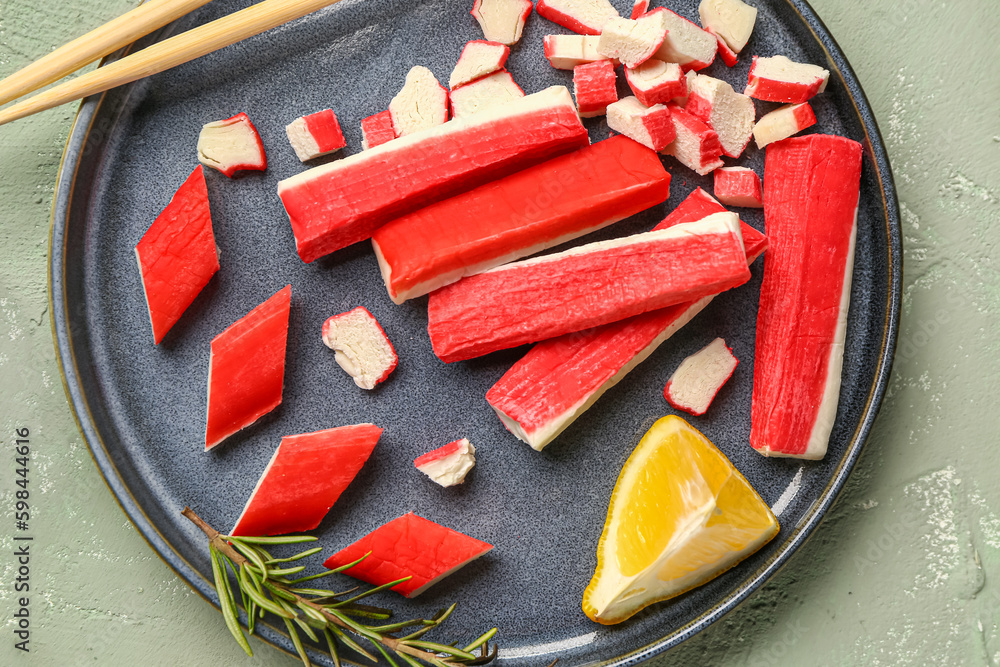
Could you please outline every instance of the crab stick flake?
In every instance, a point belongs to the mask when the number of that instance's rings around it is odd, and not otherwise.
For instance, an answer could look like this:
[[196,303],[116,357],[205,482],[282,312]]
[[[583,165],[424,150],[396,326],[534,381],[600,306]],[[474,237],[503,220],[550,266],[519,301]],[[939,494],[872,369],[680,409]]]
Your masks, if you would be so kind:
[[709,28],[705,29],[716,37],[718,46],[718,53],[721,58],[728,67],[734,67],[738,62],[738,54],[731,49],[722,37]]
[[715,78],[699,74],[691,81],[689,97],[684,109],[688,113],[703,121],[717,133],[725,155],[732,157],[740,157],[752,137],[756,110],[752,99],[744,95],[735,92],[728,83]]
[[714,173],[714,193],[721,203],[727,206],[758,208],[763,208],[761,184],[759,177],[752,169],[741,167],[718,168]]
[[553,68],[564,70],[572,70],[578,65],[600,61],[608,59],[598,52],[599,36],[585,35],[546,35],[543,41],[544,55]]
[[450,97],[453,118],[459,118],[466,117],[496,106],[501,106],[524,97],[524,92],[514,81],[509,72],[503,70],[486,76],[452,91]]
[[158,344],[190,305],[220,267],[214,235],[203,167],[199,165],[178,189],[168,204],[141,238],[135,250],[152,329],[154,344]]
[[718,392],[731,376],[738,365],[738,361],[722,338],[716,338],[712,343],[685,359],[670,377],[664,389],[664,397],[671,406],[697,416],[705,414]]
[[667,104],[674,99],[687,96],[688,92],[687,78],[680,65],[655,59],[651,59],[634,68],[626,68],[625,73],[626,81],[637,99],[645,106],[651,107],[657,104]]
[[668,105],[676,132],[676,140],[662,152],[675,157],[680,163],[704,176],[724,164],[720,157],[724,151],[718,135],[711,127],[675,104]]
[[502,70],[509,56],[510,51],[509,47],[501,43],[481,40],[466,43],[449,80],[449,87],[453,90],[497,71]]
[[487,40],[507,45],[513,45],[519,41],[526,21],[532,10],[532,4],[530,0],[475,0],[471,13],[479,23]]
[[335,351],[335,361],[353,378],[356,385],[363,389],[371,390],[378,384],[386,380],[398,364],[398,357],[393,346],[382,328],[372,314],[365,308],[359,307],[350,311],[330,317],[324,324],[322,330],[322,339],[325,345]]
[[853,270],[863,146],[856,141],[826,134],[792,138],[770,145],[766,151],[764,201],[765,223],[770,242],[763,278],[757,323],[751,417],[750,444],[763,455],[818,459],[825,455],[837,413]]
[[635,20],[622,18],[613,18],[606,23],[598,44],[598,51],[610,59],[617,59],[627,67],[635,67],[649,60],[662,44],[667,34],[665,12],[653,11]]
[[630,18],[633,19],[637,19],[647,12],[649,11],[650,0],[634,0],[634,2]]
[[422,455],[414,460],[414,466],[436,483],[443,487],[448,487],[463,483],[468,473],[476,465],[475,448],[468,439],[462,438]]
[[591,35],[600,35],[607,20],[621,16],[608,0],[539,0],[536,9],[539,15],[555,23],[580,34]]
[[754,138],[758,148],[763,148],[770,144],[792,136],[816,124],[817,120],[811,106],[807,103],[785,105],[763,116],[755,125],[753,129]]
[[607,107],[607,121],[610,128],[657,152],[662,151],[676,139],[676,132],[669,109],[663,105],[645,106],[634,97],[629,96]]
[[391,112],[387,110],[364,119],[361,121],[363,138],[362,144],[363,150],[367,150],[391,141],[397,136],[393,123]]
[[210,449],[240,430],[250,425],[279,405],[282,398],[291,292],[291,287],[287,286],[212,339],[208,386],[208,403],[205,448]]
[[615,69],[610,60],[603,60],[593,63],[579,65],[574,68],[574,90],[580,117],[585,118],[593,117],[605,114],[608,105],[618,100]]
[[267,160],[263,144],[256,128],[245,113],[240,113],[228,119],[207,123],[203,127],[199,136],[197,147],[199,162],[220,172],[231,178],[236,172],[246,170],[267,170]]
[[337,151],[345,147],[346,143],[337,118],[334,112],[330,108],[322,111],[298,118],[286,127],[286,133],[293,148],[301,162],[305,162]]
[[748,42],[753,30],[757,15],[757,9],[739,0],[702,0],[699,6],[699,16],[703,27],[720,39],[720,50],[724,46],[730,57],[734,59],[733,63],[727,62],[731,67],[735,62],[736,56],[741,52]]
[[348,575],[377,586],[389,583],[407,577],[411,579],[390,588],[408,598],[416,597],[428,588],[491,550],[492,545],[435,523],[411,512],[384,525],[327,559],[323,567],[334,569],[348,565],[363,558],[360,563],[343,571]]
[[764,101],[796,104],[806,102],[817,94],[825,91],[829,77],[829,71],[816,65],[797,63],[784,56],[779,55],[772,57],[764,57],[754,56],[749,73],[745,95]]
[[668,32],[666,38],[655,56],[657,59],[680,64],[686,70],[699,70],[709,66],[714,60],[717,50],[717,38],[692,22],[665,8],[658,8],[653,12],[665,12],[666,25]]
[[437,80],[431,71],[425,67],[415,66],[408,72],[403,88],[390,102],[389,109],[397,136],[404,136],[446,123],[449,116],[448,92]]
[[308,531],[316,528],[365,464],[379,439],[383,429],[371,423],[329,429],[316,432],[284,437],[261,476],[230,534],[236,536],[265,536]]

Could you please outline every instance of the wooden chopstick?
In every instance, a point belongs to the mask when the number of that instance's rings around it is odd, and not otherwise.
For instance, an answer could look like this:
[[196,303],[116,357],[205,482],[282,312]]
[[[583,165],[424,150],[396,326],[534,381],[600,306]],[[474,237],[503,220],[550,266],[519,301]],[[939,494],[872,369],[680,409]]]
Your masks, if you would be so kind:
[[0,125],[158,73],[207,54],[336,3],[341,0],[264,0],[252,6],[153,45],[113,63],[54,87],[35,96],[0,111]]
[[68,43],[8,77],[0,82],[0,106],[59,79],[117,50],[205,4],[212,0],[148,0],[147,2],[98,28]]

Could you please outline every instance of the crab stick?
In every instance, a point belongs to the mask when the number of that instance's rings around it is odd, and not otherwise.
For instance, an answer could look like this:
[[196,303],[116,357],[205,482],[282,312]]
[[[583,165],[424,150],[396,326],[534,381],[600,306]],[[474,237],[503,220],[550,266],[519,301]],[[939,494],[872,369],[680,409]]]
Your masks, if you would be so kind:
[[524,92],[513,79],[509,72],[502,70],[483,77],[452,91],[450,98],[453,118],[460,118],[469,116],[497,106],[502,106],[525,96]]
[[425,67],[415,66],[407,73],[403,89],[390,101],[389,110],[397,136],[404,136],[443,124],[449,119],[449,93],[437,80],[433,73]]
[[670,177],[654,152],[625,137],[614,137],[517,173],[417,211],[386,224],[373,235],[373,244],[390,297],[397,303],[425,294],[458,280],[532,254],[609,225],[662,202],[669,197]]
[[449,80],[449,88],[453,90],[478,79],[503,69],[510,52],[509,47],[501,43],[482,40],[475,40],[466,44],[452,73]]
[[462,438],[422,455],[414,460],[415,467],[436,483],[445,488],[463,483],[468,473],[476,465],[475,448],[468,439]]
[[637,19],[613,18],[606,23],[598,43],[598,51],[608,58],[618,60],[627,67],[635,67],[647,61],[657,52],[667,35],[665,12],[653,11]]
[[553,87],[501,106],[400,138],[337,161],[309,170],[278,183],[278,193],[288,213],[300,257],[307,262],[365,239],[388,220],[564,153],[590,144],[569,92],[564,87]]
[[361,120],[363,138],[362,145],[363,150],[367,150],[388,142],[396,138],[397,134],[393,124],[391,112],[387,110]]
[[629,96],[607,107],[607,120],[609,128],[622,134],[657,152],[662,151],[676,139],[676,132],[670,110],[664,105],[645,106],[634,97]]
[[434,353],[447,364],[629,318],[648,311],[709,296],[745,283],[750,278],[738,218],[732,213],[718,213],[697,222],[583,246],[555,254],[508,264],[467,278],[431,294],[428,307],[428,329]]
[[735,92],[730,84],[715,78],[699,74],[692,79],[689,88],[689,98],[683,110],[709,125],[718,135],[724,154],[730,157],[738,158],[749,143],[752,136],[756,111],[752,98]]
[[620,16],[618,12],[608,0],[539,0],[536,9],[539,15],[572,31],[587,35],[600,35],[607,21]]
[[692,22],[665,8],[656,8],[653,12],[664,12],[668,33],[655,57],[660,60],[677,63],[687,70],[698,70],[708,67],[714,60],[717,50],[717,38]]
[[799,104],[788,104],[766,114],[754,125],[753,132],[754,138],[758,148],[763,148],[770,144],[792,136],[816,124],[817,120],[811,106],[807,102]]
[[712,343],[686,358],[669,378],[664,390],[664,397],[671,406],[697,416],[705,414],[719,391],[730,378],[738,365],[738,361],[722,338],[716,338]]
[[222,173],[231,179],[236,172],[246,170],[267,170],[267,159],[263,144],[256,128],[245,113],[240,113],[230,118],[205,124],[200,133],[197,146],[198,158],[201,163]]
[[471,13],[481,26],[486,40],[512,46],[519,41],[526,21],[532,10],[531,0],[475,0]]
[[829,71],[819,66],[794,62],[784,56],[779,55],[772,57],[764,57],[754,56],[748,77],[748,84],[744,94],[759,100],[795,104],[806,102],[817,94],[825,91],[829,77]]
[[607,59],[596,50],[601,37],[589,35],[546,35],[543,41],[544,55],[553,68],[564,70],[573,70],[576,66]]
[[329,429],[316,432],[284,437],[261,476],[230,534],[237,536],[265,536],[308,531],[316,528],[365,464],[381,435],[382,429],[371,423]]
[[[650,312],[611,324],[547,340],[536,345],[509,370],[487,393],[486,398],[510,432],[536,450],[541,450],[560,434],[612,387],[710,303],[713,297],[706,298]],[[692,192],[656,229],[665,229],[678,224],[697,221],[726,209],[700,188]],[[746,225],[741,224],[747,264],[751,264],[766,248],[767,240],[761,233]]]
[[435,523],[412,513],[408,513],[380,527],[351,545],[333,555],[324,562],[324,568],[333,569],[348,565],[363,558],[360,563],[343,571],[344,573],[373,585],[383,585],[407,577],[411,578],[390,588],[408,598],[416,597],[434,584],[491,550],[492,545]]
[[720,52],[724,47],[728,54],[727,58],[734,58],[731,64],[727,59],[727,64],[731,66],[735,63],[736,56],[741,52],[748,42],[753,30],[757,15],[757,9],[739,0],[702,0],[699,6],[699,16],[703,27],[710,32],[717,36],[720,41]]
[[634,0],[633,7],[631,13],[630,18],[637,19],[647,12],[649,11],[650,0]]
[[724,165],[720,158],[723,151],[723,147],[716,131],[700,119],[694,116],[675,104],[670,104],[669,107],[676,132],[676,140],[662,152],[674,156],[677,160],[700,175],[705,175]]
[[787,139],[768,147],[765,162],[764,212],[766,229],[771,243],[766,260],[757,323],[750,442],[761,455],[819,459],[825,455],[837,411],[853,270],[863,146],[854,140],[828,135],[812,135]]
[[361,306],[350,311],[328,318],[322,328],[322,339],[325,345],[335,351],[335,360],[353,379],[358,387],[369,390],[386,380],[398,364],[398,357],[392,344],[378,322],[368,310]]
[[305,162],[337,151],[345,147],[346,143],[337,118],[333,110],[328,109],[298,118],[286,127],[286,133],[293,148],[300,161]]
[[574,68],[574,91],[580,118],[586,118],[594,117],[605,114],[608,105],[618,100],[615,67],[611,60],[603,60],[595,62],[579,65]]
[[687,79],[681,67],[675,63],[668,63],[655,59],[651,59],[634,68],[626,68],[625,73],[626,81],[637,99],[645,106],[651,107],[657,104],[666,104],[676,98],[688,96],[688,84]]
[[714,193],[720,202],[728,206],[758,208],[763,208],[761,183],[757,174],[751,169],[743,167],[718,168],[714,173]]

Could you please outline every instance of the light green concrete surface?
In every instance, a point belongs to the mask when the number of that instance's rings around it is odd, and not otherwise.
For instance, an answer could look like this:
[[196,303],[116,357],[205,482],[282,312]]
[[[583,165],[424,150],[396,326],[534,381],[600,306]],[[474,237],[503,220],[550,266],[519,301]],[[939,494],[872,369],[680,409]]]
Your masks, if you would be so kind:
[[[814,537],[774,580],[728,617],[654,664],[659,665],[999,665],[1000,657],[1000,438],[998,434],[1000,358],[1000,280],[995,239],[1000,238],[1000,41],[1000,23],[993,0],[814,0],[814,5],[844,49],[868,93],[886,139],[899,190],[905,241],[905,295],[900,347],[888,396],[867,448],[845,492]],[[45,288],[49,215],[57,167],[76,106],[67,106],[0,129],[0,433],[3,441],[0,492],[0,664],[65,665],[294,665],[295,660],[253,639],[256,660],[247,659],[226,634],[219,614],[173,575],[133,529],[100,478],[67,407],[52,346]],[[0,0],[0,76],[5,76],[67,40],[133,6],[126,0]],[[13,439],[18,427],[30,428],[32,513],[31,654],[13,649],[14,563],[11,556],[14,494]]]

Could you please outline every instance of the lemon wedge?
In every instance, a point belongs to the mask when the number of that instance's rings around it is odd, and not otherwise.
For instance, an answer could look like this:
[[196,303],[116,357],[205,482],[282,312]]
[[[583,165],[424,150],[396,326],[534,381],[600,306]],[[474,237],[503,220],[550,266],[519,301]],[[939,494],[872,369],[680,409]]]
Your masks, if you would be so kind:
[[702,434],[678,416],[667,416],[657,421],[640,442],[624,466],[615,487],[597,553],[598,559],[595,573],[584,593],[582,607],[587,616],[598,623],[611,624],[622,622],[650,604],[675,597],[718,576],[761,548],[779,532],[779,525],[771,511],[731,462]]

